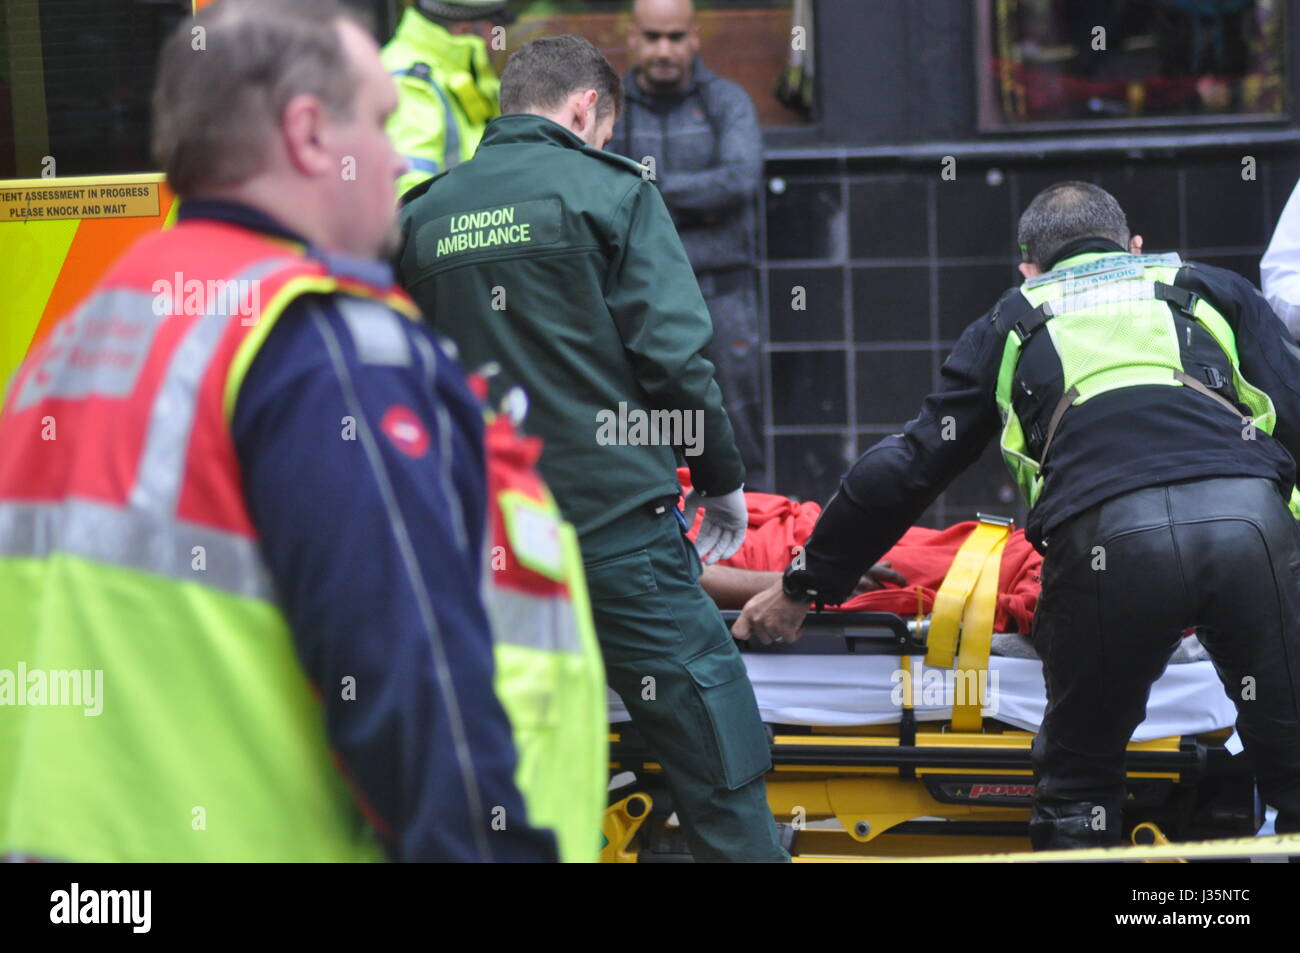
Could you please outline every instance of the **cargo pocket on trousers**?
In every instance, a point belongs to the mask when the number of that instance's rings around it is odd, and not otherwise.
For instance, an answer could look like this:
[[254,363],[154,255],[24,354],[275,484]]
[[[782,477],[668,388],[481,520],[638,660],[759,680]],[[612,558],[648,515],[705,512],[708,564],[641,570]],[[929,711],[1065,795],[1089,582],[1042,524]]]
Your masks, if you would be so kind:
[[657,591],[657,585],[648,553],[643,550],[584,566],[590,598],[594,601],[633,597]]
[[657,581],[651,557],[647,551],[642,550],[587,565],[584,569],[598,637],[609,666],[633,659],[664,656],[675,653],[683,640],[683,634]]
[[771,752],[745,665],[735,645],[729,640],[714,649],[685,663],[706,711],[721,759],[723,782],[729,790],[738,789],[771,769]]

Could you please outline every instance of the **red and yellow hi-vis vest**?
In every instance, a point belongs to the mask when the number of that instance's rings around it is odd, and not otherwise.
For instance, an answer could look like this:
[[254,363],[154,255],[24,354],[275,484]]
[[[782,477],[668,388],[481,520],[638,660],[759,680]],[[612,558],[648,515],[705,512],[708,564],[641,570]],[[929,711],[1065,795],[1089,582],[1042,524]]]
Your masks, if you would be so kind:
[[489,550],[485,563],[485,600],[494,632],[497,694],[510,719],[519,760],[516,778],[533,825],[555,830],[562,861],[593,862],[598,858],[608,777],[608,727],[604,669],[590,609],[576,531],[563,518],[536,469],[542,442],[519,435],[505,415],[497,415],[486,424],[486,451],[489,497]]
[[9,385],[0,430],[0,853],[86,861],[363,860],[384,857],[372,828],[355,804],[328,749],[322,709],[298,661],[247,511],[229,423],[245,372],[285,306],[302,293],[334,293],[374,301],[413,317],[418,313],[403,293],[334,274],[290,245],[216,222],[187,222],[134,244],[84,302],[31,353]]

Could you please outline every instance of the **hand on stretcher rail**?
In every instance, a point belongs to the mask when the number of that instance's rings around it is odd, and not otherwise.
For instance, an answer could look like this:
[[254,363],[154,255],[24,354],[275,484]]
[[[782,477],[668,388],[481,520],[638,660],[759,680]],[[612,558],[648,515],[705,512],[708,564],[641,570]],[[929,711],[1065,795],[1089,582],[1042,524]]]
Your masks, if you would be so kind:
[[[732,566],[715,564],[704,567],[699,583],[721,610],[740,610],[752,598],[781,580],[781,572],[740,568]],[[883,588],[887,585],[905,586],[909,583],[902,574],[894,570],[890,561],[886,560],[878,563],[865,572],[850,595],[853,597]]]

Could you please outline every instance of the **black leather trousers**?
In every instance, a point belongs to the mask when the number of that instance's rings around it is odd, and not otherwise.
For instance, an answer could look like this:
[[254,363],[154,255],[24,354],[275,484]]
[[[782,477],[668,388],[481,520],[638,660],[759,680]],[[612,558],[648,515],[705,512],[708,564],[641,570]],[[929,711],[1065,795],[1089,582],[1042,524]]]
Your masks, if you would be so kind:
[[1043,590],[1032,637],[1044,664],[1048,707],[1032,751],[1038,784],[1029,829],[1035,849],[1104,846],[1121,840],[1125,748],[1144,716],[1151,684],[1161,675],[1184,630],[1195,625],[1238,712],[1237,728],[1254,769],[1263,800],[1278,810],[1277,832],[1300,831],[1300,525],[1293,519],[1275,483],[1260,479],[1208,479],[1140,490],[1109,500],[1071,519],[1050,534],[1043,570]]

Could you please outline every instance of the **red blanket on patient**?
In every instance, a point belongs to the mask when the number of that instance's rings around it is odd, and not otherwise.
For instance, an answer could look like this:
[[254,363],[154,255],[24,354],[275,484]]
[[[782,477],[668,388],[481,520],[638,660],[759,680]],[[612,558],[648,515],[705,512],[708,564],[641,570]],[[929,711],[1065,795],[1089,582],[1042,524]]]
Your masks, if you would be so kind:
[[[934,597],[962,543],[977,524],[969,520],[938,531],[914,526],[883,558],[908,580],[908,587],[891,587],[855,596],[839,608],[848,611],[884,611],[908,617],[916,615],[919,590],[922,611],[930,613]],[[749,527],[740,551],[720,564],[750,570],[783,571],[792,558],[794,547],[805,544],[822,509],[816,502],[799,503],[783,496],[759,493],[745,493],[749,514]],[[1007,542],[1002,558],[995,630],[1028,633],[1041,588],[1040,573],[1042,558],[1025,539],[1023,530],[1016,530]],[[685,492],[690,490],[689,472],[682,467],[677,474]],[[703,514],[698,512],[689,536],[695,539]]]

